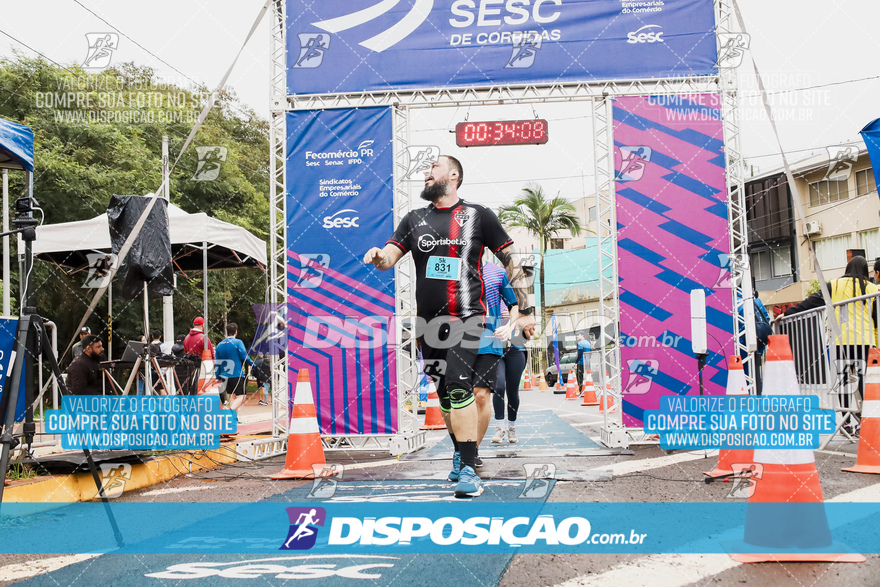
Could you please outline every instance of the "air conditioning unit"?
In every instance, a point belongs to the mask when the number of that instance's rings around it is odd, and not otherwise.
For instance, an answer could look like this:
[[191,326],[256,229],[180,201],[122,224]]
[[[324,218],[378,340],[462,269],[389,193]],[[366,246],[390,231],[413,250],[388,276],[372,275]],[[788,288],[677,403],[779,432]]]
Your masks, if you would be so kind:
[[806,235],[816,235],[821,234],[822,230],[821,223],[818,221],[811,221],[805,223],[805,231]]

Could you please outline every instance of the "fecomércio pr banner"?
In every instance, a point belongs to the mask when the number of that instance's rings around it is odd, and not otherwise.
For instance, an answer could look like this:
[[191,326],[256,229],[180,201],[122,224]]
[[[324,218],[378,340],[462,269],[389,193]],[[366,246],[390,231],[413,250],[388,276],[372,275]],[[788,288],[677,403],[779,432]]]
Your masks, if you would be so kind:
[[287,307],[287,341],[291,403],[299,369],[308,370],[322,434],[389,434],[397,431],[397,415],[393,271],[382,272],[362,262],[369,246],[383,246],[393,231],[393,167],[392,120],[390,108],[363,108],[288,112],[287,117],[286,199]]
[[690,290],[704,289],[706,297],[706,319],[709,345],[703,394],[725,394],[727,377],[727,359],[733,352],[733,326],[729,255],[729,233],[721,100],[718,94],[622,97],[614,100],[615,189],[618,229],[621,371],[624,426],[642,427],[645,410],[657,410],[663,395],[695,395],[700,393],[696,358],[691,346]]
[[343,0],[287,0],[287,81],[289,94],[322,94],[406,89],[679,77],[716,74],[717,52],[713,1],[707,0],[382,0],[354,3]]

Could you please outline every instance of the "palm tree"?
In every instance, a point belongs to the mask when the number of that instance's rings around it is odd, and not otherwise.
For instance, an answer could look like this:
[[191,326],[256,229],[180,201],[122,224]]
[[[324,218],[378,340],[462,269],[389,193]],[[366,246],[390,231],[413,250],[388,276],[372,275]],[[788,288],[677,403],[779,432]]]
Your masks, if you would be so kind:
[[575,207],[567,200],[558,195],[549,200],[540,185],[530,184],[522,190],[521,197],[515,200],[513,204],[501,206],[498,217],[505,228],[519,227],[525,229],[539,240],[539,256],[540,260],[539,277],[541,296],[541,331],[546,327],[546,300],[544,256],[550,240],[563,230],[568,230],[573,237],[579,236],[582,230],[588,230],[583,227],[577,217]]

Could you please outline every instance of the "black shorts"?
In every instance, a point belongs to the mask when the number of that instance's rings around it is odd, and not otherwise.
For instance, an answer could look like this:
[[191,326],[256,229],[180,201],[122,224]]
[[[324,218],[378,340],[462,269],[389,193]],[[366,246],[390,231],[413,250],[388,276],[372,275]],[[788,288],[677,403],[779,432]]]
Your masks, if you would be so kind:
[[247,378],[243,377],[231,377],[226,380],[226,385],[225,392],[230,395],[244,395],[246,392],[246,388]]
[[429,322],[425,332],[417,334],[425,366],[425,374],[432,378],[436,387],[442,410],[447,412],[454,408],[463,408],[473,402],[474,373],[483,329],[468,328],[459,317],[444,317]]
[[485,388],[491,391],[496,388],[498,377],[498,365],[503,361],[503,357],[499,355],[489,354],[479,354],[474,367],[474,387]]

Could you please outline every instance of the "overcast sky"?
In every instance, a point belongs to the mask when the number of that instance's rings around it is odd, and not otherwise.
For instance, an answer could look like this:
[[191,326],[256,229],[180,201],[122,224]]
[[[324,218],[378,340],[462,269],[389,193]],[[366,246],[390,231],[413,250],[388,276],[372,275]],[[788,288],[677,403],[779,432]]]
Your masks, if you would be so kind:
[[[880,4],[871,0],[830,1],[806,0],[740,0],[740,4],[751,39],[751,49],[782,119],[779,126],[784,147],[793,161],[832,145],[858,138],[858,130],[880,114],[880,68],[876,67],[880,39],[875,30]],[[154,67],[163,78],[185,84],[188,77],[214,88],[236,53],[262,5],[258,0],[156,0],[146,3],[87,0],[54,0],[50,2],[5,3],[0,22],[0,54],[11,56],[14,47],[26,54],[35,54],[8,35],[62,64],[82,63],[87,53],[86,34],[118,30],[123,34],[113,62],[130,61]],[[551,121],[548,145],[469,149],[463,156],[469,175],[467,198],[495,206],[512,198],[528,182],[538,182],[549,191],[573,198],[592,193],[592,162],[587,104],[537,105],[534,112]],[[243,101],[267,118],[269,95],[269,37],[267,16],[242,56],[228,83]],[[448,131],[468,115],[470,120],[532,118],[531,106],[512,106],[504,108],[440,109],[417,111],[412,120],[413,140],[454,149],[454,138]],[[766,170],[779,164],[776,145],[757,95],[755,79],[750,64],[741,66],[742,115],[744,119],[743,147],[749,163]]]

